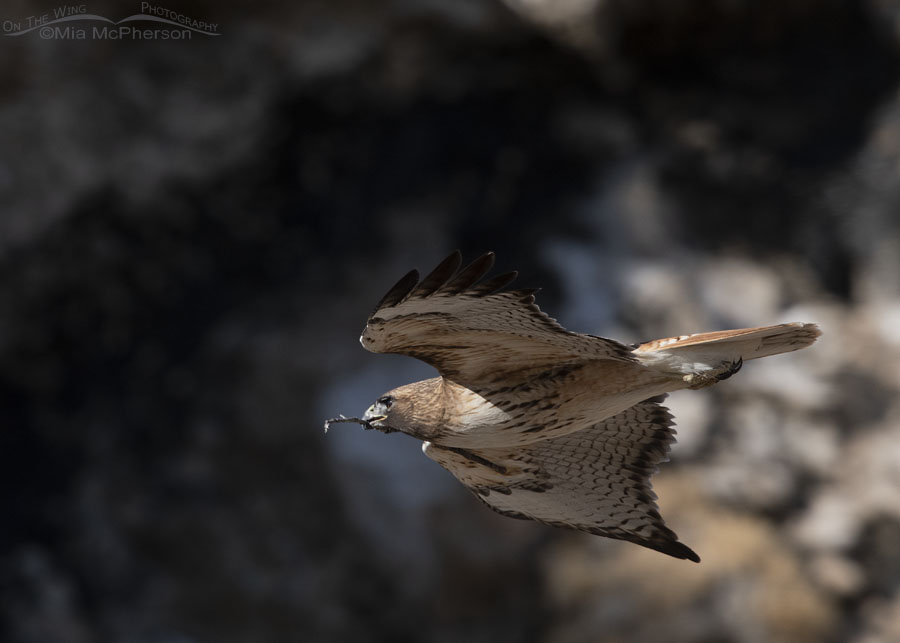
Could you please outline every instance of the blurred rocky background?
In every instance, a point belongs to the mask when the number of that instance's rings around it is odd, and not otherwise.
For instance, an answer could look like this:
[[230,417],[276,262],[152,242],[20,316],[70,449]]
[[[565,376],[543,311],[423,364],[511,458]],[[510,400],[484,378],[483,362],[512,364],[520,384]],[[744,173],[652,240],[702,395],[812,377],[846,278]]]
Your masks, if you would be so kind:
[[[179,42],[43,39],[38,32],[0,39],[0,640],[23,643],[312,641],[541,642],[647,641],[900,641],[900,3],[895,1],[607,0],[344,0],[300,3],[183,1],[166,8],[217,25],[220,33]],[[792,320],[819,322],[825,334],[813,349],[748,364],[738,376],[712,389],[671,396],[681,439],[655,483],[668,522],[704,560],[697,566],[627,544],[500,517],[489,512],[404,436],[373,435],[346,424],[323,436],[324,418],[361,412],[386,389],[431,373],[413,360],[368,354],[356,342],[366,316],[386,288],[413,266],[427,270],[457,246],[468,256],[495,249],[500,270],[520,269],[522,286],[542,286],[540,305],[570,328],[628,341]],[[50,11],[55,4],[4,2],[0,23]],[[138,3],[90,2],[88,12],[117,20],[142,10]]]

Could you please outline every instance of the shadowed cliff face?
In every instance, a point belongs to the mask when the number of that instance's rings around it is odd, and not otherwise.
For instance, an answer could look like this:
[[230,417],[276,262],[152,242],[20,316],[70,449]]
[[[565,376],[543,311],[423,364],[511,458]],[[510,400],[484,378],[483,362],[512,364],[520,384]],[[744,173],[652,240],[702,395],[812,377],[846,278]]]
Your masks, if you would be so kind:
[[[583,3],[579,21],[542,2],[498,4],[473,0],[465,3],[346,3],[243,9],[193,2],[170,9],[221,25],[221,35],[176,42],[42,39],[37,33],[0,39],[0,462],[3,520],[0,529],[0,639],[13,641],[482,640],[596,640],[599,633],[624,640],[837,640],[854,632],[878,641],[900,636],[898,558],[890,543],[900,521],[897,322],[900,318],[897,48],[883,8],[837,2],[815,9],[791,2],[760,15],[731,3]],[[342,426],[324,438],[323,418],[361,413],[383,391],[433,373],[410,359],[367,354],[356,341],[368,313],[388,286],[413,266],[427,270],[457,246],[468,256],[495,249],[500,270],[520,269],[519,284],[542,287],[540,306],[574,330],[634,341],[694,331],[795,320],[820,322],[826,335],[812,350],[753,364],[716,389],[672,396],[681,441],[656,483],[664,516],[705,561],[693,567],[632,546],[493,516],[419,452],[418,442]],[[89,11],[119,21],[123,8],[98,2]],[[21,3],[7,10],[17,20],[35,11]]]

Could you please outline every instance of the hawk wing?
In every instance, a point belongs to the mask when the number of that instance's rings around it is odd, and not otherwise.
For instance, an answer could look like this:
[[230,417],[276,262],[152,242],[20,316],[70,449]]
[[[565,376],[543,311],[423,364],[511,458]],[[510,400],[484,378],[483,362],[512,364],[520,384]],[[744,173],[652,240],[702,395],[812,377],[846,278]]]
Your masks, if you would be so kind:
[[612,340],[567,331],[534,304],[534,290],[502,290],[516,278],[516,272],[505,273],[479,282],[494,264],[494,253],[486,253],[460,271],[461,255],[457,250],[420,282],[417,271],[413,270],[400,280],[383,298],[369,318],[360,340],[365,349],[378,353],[401,353],[417,358],[437,368],[441,375],[460,384],[474,387],[503,378],[516,378],[528,371],[585,359],[610,359],[631,362],[635,361],[628,347]]
[[697,554],[680,542],[674,532],[666,527],[657,507],[649,479],[667,455],[674,438],[672,416],[662,402],[664,395],[645,401],[588,428],[565,436],[541,441],[520,449],[484,449],[472,450],[443,447],[426,442],[423,447],[424,453],[447,469],[490,508],[506,516],[535,520],[549,525],[570,528],[612,538],[627,540],[678,558],[700,562]]

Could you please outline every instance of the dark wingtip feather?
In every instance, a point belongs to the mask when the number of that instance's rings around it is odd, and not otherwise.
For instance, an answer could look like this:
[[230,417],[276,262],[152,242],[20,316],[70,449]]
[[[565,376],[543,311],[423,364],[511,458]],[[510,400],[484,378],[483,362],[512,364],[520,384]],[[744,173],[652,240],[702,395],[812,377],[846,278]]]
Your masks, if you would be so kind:
[[[375,311],[388,307],[395,306],[409,298],[425,298],[437,292],[448,295],[455,295],[464,292],[470,295],[481,297],[496,293],[510,284],[518,275],[518,271],[512,271],[495,276],[485,281],[478,283],[493,267],[495,260],[495,253],[491,251],[484,253],[460,271],[462,256],[460,250],[456,250],[446,258],[420,282],[418,271],[412,270],[393,286],[377,305]],[[539,289],[514,291],[520,296],[533,302],[533,295]]]
[[421,282],[413,291],[410,296],[418,298],[423,298],[432,294],[450,280],[456,273],[462,262],[462,257],[461,252],[457,249],[446,258],[430,273]]
[[657,532],[652,538],[638,542],[645,546],[678,559],[683,559],[690,560],[696,563],[700,563],[700,557],[690,548],[679,541],[677,536],[671,529],[661,524],[657,526]]
[[690,548],[680,542],[675,541],[666,543],[659,547],[658,550],[664,553],[679,559],[685,559],[697,563],[701,562],[700,557]]
[[441,292],[451,295],[460,293],[472,287],[476,282],[487,274],[493,266],[495,261],[495,254],[492,252],[486,252],[469,264],[450,281],[446,285],[441,288]]
[[486,296],[494,293],[509,285],[518,275],[518,271],[510,271],[496,276],[476,285],[470,289],[471,293],[477,296]]
[[397,282],[387,293],[375,307],[375,311],[398,304],[409,294],[419,281],[419,274],[417,270],[413,269]]

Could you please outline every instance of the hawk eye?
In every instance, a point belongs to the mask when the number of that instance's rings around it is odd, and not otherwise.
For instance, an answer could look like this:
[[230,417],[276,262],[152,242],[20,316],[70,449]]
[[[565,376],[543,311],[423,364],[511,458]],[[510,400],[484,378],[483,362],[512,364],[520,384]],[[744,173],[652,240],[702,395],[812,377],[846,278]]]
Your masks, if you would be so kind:
[[377,403],[382,405],[386,408],[390,408],[394,400],[393,396],[383,396],[377,400]]

